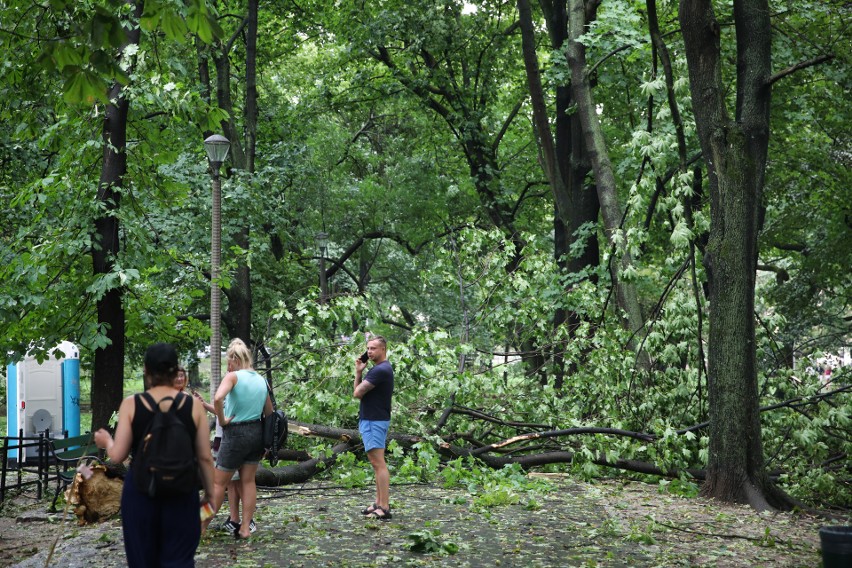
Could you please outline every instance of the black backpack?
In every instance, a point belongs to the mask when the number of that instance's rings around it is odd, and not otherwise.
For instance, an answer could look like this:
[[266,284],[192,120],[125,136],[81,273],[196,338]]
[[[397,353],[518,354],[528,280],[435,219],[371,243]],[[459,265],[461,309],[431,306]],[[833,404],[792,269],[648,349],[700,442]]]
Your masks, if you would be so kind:
[[177,397],[164,397],[160,402],[171,400],[172,404],[165,412],[149,393],[145,392],[140,395],[146,399],[153,410],[153,416],[135,450],[131,466],[137,489],[151,497],[173,496],[198,491],[200,486],[194,436],[178,414],[178,409],[184,397],[190,399],[182,404],[192,409],[192,400],[184,393],[179,393]]

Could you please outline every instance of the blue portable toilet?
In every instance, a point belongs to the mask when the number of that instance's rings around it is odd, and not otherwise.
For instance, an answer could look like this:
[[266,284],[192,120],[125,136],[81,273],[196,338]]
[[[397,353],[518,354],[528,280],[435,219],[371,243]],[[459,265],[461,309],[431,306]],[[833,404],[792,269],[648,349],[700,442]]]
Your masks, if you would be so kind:
[[[49,432],[50,437],[76,436],[80,434],[80,370],[79,349],[73,343],[65,341],[50,351],[47,359],[40,363],[34,357],[28,356],[23,361],[9,364],[7,368],[7,437],[16,438],[22,428],[24,437],[38,437],[40,433]],[[27,448],[24,460],[37,455],[37,448]],[[18,450],[9,450],[9,460],[18,461]],[[10,440],[10,447],[16,444]]]

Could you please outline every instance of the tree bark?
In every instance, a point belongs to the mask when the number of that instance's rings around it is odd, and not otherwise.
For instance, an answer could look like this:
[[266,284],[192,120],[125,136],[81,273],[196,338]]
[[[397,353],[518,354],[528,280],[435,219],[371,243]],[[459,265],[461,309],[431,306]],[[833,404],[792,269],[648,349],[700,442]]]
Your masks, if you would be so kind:
[[[109,95],[110,104],[105,108],[102,132],[103,160],[96,199],[101,205],[102,215],[95,219],[95,243],[92,248],[93,271],[96,279],[108,274],[114,269],[116,258],[120,251],[120,225],[118,213],[120,206],[124,177],[127,171],[126,141],[129,100],[124,97],[124,87],[116,81],[110,89]],[[120,405],[123,395],[125,344],[125,313],[122,301],[123,289],[117,286],[109,289],[97,302],[98,324],[104,326],[109,345],[95,350],[91,394],[92,416],[92,428],[106,427],[112,414]],[[142,11],[142,2],[127,1],[133,10],[132,23],[126,28],[124,46],[139,44],[140,34],[139,21]]]
[[279,486],[292,483],[299,483],[307,481],[314,475],[334,464],[339,454],[353,450],[353,443],[349,441],[343,441],[332,448],[330,454],[306,460],[298,463],[272,469],[259,468],[256,473],[255,480],[258,485],[270,487]]
[[710,0],[681,0],[679,16],[685,44],[693,106],[698,134],[707,165],[711,199],[711,228],[705,263],[709,275],[710,307],[708,367],[710,425],[707,479],[701,493],[726,502],[746,503],[759,510],[791,507],[792,501],[773,485],[765,471],[760,427],[755,336],[754,300],[759,214],[768,146],[770,95],[767,80],[771,76],[769,7],[765,0],[744,0],[733,3],[737,42],[736,119],[731,121],[725,105],[719,27]]

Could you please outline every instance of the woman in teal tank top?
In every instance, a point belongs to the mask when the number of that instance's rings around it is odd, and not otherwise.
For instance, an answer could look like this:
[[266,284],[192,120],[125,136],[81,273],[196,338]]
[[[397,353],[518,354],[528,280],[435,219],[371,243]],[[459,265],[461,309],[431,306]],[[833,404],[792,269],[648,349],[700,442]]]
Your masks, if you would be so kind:
[[[255,475],[264,451],[262,436],[261,415],[272,412],[272,404],[269,398],[265,379],[252,368],[252,355],[242,339],[233,339],[227,349],[228,372],[223,378],[215,394],[213,401],[216,415],[224,430],[214,472],[214,487],[213,504],[217,512],[223,502],[225,490],[235,471],[239,471],[239,478],[242,513],[238,531],[234,533],[236,538],[248,538],[256,506],[256,490]],[[209,518],[205,523],[205,528],[210,523]]]

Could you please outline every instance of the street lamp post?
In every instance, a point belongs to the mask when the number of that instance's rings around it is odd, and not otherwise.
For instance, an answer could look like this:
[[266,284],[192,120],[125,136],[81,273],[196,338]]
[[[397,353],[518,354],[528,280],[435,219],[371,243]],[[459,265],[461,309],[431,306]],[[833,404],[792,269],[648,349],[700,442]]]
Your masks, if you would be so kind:
[[211,357],[211,400],[218,388],[221,378],[221,298],[220,275],[221,253],[221,183],[219,175],[219,170],[228,153],[230,144],[228,139],[220,135],[212,135],[203,141],[208,157],[212,180],[212,220],[211,243],[211,307],[210,311],[211,331],[210,353]]
[[320,304],[325,304],[328,298],[328,290],[325,266],[325,259],[327,248],[328,238],[328,234],[324,232],[318,232],[315,236],[316,241],[320,254],[319,266],[320,288]]

